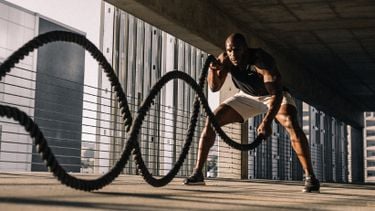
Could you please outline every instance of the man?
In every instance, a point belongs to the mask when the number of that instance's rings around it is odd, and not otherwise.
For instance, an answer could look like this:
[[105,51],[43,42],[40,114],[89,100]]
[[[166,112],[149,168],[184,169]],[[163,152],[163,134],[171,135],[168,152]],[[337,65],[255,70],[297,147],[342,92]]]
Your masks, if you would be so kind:
[[[289,134],[293,148],[297,155],[304,170],[305,187],[302,192],[319,192],[320,184],[314,175],[306,136],[298,123],[295,102],[288,92],[283,91],[281,83],[281,76],[272,57],[261,49],[249,48],[243,35],[237,33],[231,35],[227,38],[225,43],[226,51],[219,55],[216,62],[211,63],[207,80],[210,88],[213,92],[220,90],[225,80],[228,73],[230,73],[234,84],[240,91],[232,97],[223,102],[214,112],[220,126],[236,122],[242,123],[249,118],[265,112],[263,120],[257,129],[257,133],[269,137],[272,133],[272,122],[274,118],[285,128]],[[204,184],[204,178],[202,170],[210,149],[213,145],[215,140],[215,133],[211,126],[210,122],[207,120],[199,141],[198,157],[194,172],[189,178],[185,179],[184,184],[189,185]]]

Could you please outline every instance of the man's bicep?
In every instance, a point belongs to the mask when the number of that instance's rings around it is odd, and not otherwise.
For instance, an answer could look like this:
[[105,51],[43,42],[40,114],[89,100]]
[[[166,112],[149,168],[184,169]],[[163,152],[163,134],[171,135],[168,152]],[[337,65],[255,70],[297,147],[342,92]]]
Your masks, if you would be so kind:
[[282,79],[280,78],[280,74],[277,69],[278,68],[269,69],[261,68],[257,67],[258,72],[262,75],[264,83],[271,82],[278,82]]
[[278,78],[277,74],[265,73],[267,74],[263,74],[263,79],[264,83],[272,82],[276,82],[278,79]]
[[260,51],[257,51],[256,56],[255,62],[254,62],[257,67],[261,69],[265,69],[272,70],[276,67],[276,63],[274,59],[271,55],[266,52],[262,50],[258,50]]
[[265,82],[264,84],[267,90],[270,95],[276,95],[281,94],[281,90],[282,91],[280,84],[279,86],[279,83],[275,82]]
[[274,70],[272,71],[267,70],[263,70],[263,80],[266,88],[269,93],[269,94],[274,95],[280,93],[282,89],[281,88],[280,74],[278,74],[278,72]]

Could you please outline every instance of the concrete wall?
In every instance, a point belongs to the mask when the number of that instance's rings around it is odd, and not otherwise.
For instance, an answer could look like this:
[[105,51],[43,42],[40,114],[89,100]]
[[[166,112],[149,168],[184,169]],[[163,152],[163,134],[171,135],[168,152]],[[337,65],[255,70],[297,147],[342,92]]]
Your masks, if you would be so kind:
[[[31,53],[17,64],[7,76],[2,79],[0,83],[0,102],[7,105],[14,106],[22,110],[32,117],[34,113],[34,103],[35,89],[36,53]],[[30,39],[36,34],[37,22],[36,15],[1,1],[0,2],[0,62],[4,61],[9,55]],[[0,170],[26,171],[30,170],[32,143],[32,139],[27,135],[25,130],[14,121],[4,118],[0,118]]]
[[[103,21],[103,48],[106,55],[110,60],[127,96],[130,108],[134,118],[141,104],[149,94],[150,90],[163,74],[177,69],[187,73],[197,80],[200,75],[202,66],[207,54],[201,50],[137,18],[130,14],[105,3]],[[139,137],[139,141],[145,163],[153,175],[166,175],[173,166],[181,152],[193,107],[192,103],[195,98],[195,92],[181,80],[175,80],[166,84],[154,101],[143,123]],[[99,109],[107,114],[99,114],[98,119],[105,120],[100,123],[103,128],[99,130],[98,142],[97,146],[99,151],[96,163],[101,163],[98,169],[100,173],[106,170],[118,160],[129,135],[123,130],[122,118],[113,92],[103,93],[98,94],[112,99],[111,107],[99,105]],[[197,124],[196,132],[188,155],[178,175],[190,175],[195,164],[198,140],[204,119],[200,118]],[[105,74],[100,72],[100,88],[111,90]],[[123,171],[129,174],[137,173],[133,160],[130,160]],[[101,166],[107,162],[109,164]]]

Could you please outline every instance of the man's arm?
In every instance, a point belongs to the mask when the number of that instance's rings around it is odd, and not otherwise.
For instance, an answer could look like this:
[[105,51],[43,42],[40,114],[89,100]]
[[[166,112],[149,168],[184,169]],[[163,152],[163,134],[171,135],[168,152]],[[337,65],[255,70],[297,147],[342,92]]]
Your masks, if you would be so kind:
[[275,117],[277,114],[281,105],[282,99],[283,98],[282,93],[281,78],[277,68],[272,68],[271,70],[256,68],[259,73],[263,75],[263,80],[266,88],[268,92],[271,96],[270,98],[269,107],[268,111],[264,117],[262,122],[258,128],[258,134],[262,134],[266,136],[267,138],[272,132],[272,122]]
[[214,92],[219,91],[224,83],[228,73],[230,70],[231,66],[230,66],[228,58],[225,53],[221,53],[217,59],[217,61],[210,64],[209,71],[207,79],[208,81],[208,85],[211,91]]

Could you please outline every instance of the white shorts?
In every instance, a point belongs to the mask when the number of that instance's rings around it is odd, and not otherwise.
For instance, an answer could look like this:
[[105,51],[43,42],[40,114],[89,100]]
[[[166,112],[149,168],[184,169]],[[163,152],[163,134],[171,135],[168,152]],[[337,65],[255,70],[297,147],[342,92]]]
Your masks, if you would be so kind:
[[[229,106],[239,113],[245,121],[249,118],[260,114],[265,113],[268,111],[270,104],[270,100],[271,96],[270,95],[264,96],[254,96],[247,94],[242,91],[239,91],[238,93],[224,101],[223,104],[225,104]],[[283,91],[283,98],[281,104],[281,105],[285,104],[289,104],[295,107],[296,107],[295,101],[294,100],[290,93]]]

